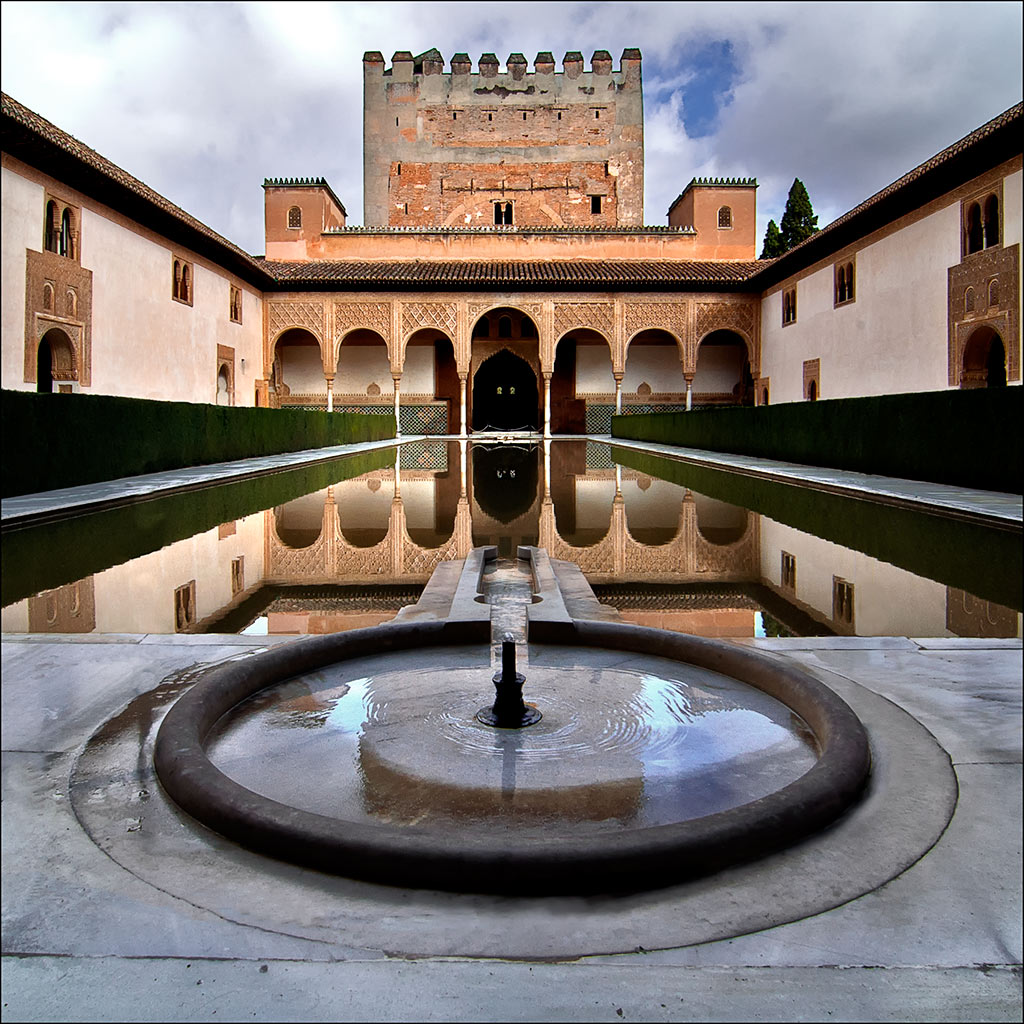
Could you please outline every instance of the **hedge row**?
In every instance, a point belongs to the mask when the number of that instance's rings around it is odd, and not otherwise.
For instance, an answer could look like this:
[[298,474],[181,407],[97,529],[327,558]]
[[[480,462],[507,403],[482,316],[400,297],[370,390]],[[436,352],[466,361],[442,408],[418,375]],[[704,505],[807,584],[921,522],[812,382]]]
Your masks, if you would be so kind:
[[997,389],[957,390],[794,403],[752,408],[701,409],[688,412],[615,416],[612,423],[612,436],[826,467],[1021,494],[1024,462],[1021,425],[1023,389],[1017,386]]
[[210,405],[93,395],[42,394],[4,390],[2,394],[2,428],[5,441],[3,497],[185,467],[391,437],[395,435],[394,416]]

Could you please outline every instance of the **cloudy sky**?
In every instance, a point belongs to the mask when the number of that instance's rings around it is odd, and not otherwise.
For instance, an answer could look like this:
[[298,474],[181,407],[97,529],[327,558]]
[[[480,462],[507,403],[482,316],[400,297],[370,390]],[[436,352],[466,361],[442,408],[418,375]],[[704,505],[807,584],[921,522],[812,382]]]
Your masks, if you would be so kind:
[[646,223],[665,224],[668,205],[694,174],[757,177],[760,238],[770,216],[779,219],[794,176],[805,181],[821,226],[1021,99],[1022,6],[1014,3],[410,3],[3,3],[2,7],[2,88],[253,254],[263,253],[262,182],[266,176],[325,176],[348,208],[350,223],[362,223],[361,58],[365,50],[421,52],[435,46],[444,54],[495,52],[503,63],[510,52],[553,51],[558,62],[566,50],[610,50],[616,62],[624,46],[639,46],[644,54]]

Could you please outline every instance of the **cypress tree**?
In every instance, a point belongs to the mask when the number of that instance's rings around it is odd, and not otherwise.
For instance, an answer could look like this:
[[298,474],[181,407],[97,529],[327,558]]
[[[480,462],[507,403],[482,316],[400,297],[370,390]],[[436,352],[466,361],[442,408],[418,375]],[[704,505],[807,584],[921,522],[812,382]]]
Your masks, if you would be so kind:
[[780,230],[775,221],[773,219],[769,221],[764,239],[763,248],[759,258],[762,259],[769,259],[782,255],[786,249]]
[[790,249],[818,231],[817,222],[806,188],[797,177],[790,190],[781,224],[781,235],[786,250]]

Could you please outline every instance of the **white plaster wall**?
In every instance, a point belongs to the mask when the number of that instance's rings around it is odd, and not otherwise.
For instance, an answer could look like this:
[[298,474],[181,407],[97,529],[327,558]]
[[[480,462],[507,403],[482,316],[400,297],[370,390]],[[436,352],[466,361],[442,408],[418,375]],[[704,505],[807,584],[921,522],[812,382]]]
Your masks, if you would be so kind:
[[642,382],[646,382],[654,392],[685,392],[685,381],[683,377],[679,351],[676,346],[638,345],[634,344],[628,348],[623,386],[623,393],[634,394]]
[[578,477],[576,481],[576,530],[607,530],[610,525],[612,505],[615,497],[615,479],[603,480]]
[[[246,372],[236,384],[236,404],[253,405],[255,372],[260,365],[262,325],[258,296],[245,286],[249,302],[243,301],[243,325],[233,324],[229,318],[229,285],[240,281],[188,252],[121,222],[101,209],[86,206],[82,212],[81,244],[82,264],[93,271],[93,323],[92,338],[93,392],[156,399],[214,403],[216,395],[216,356],[218,343],[235,348],[236,373],[242,357],[246,359]],[[193,262],[193,306],[174,301],[171,295],[173,257],[177,255]]]
[[26,283],[26,249],[42,250],[45,191],[43,186],[27,179],[5,165],[2,169],[0,199],[3,256],[0,301],[2,305],[2,387],[14,390],[35,390],[36,384],[24,382],[25,291]]
[[793,286],[790,280],[762,300],[762,375],[770,377],[772,403],[802,400],[803,361],[820,358],[820,398],[830,398],[943,389],[947,387],[947,332],[946,313],[947,269],[960,261],[960,205],[958,201],[856,251],[856,302],[835,309],[833,305],[833,263],[797,280],[797,322],[781,326],[781,293]]
[[763,579],[781,589],[781,553],[784,549],[796,558],[796,599],[816,610],[823,620],[831,622],[833,575],[854,584],[854,627],[857,634],[865,636],[908,636],[939,637],[952,635],[946,628],[946,589],[944,585],[925,579],[892,565],[796,530],[761,515],[761,574]]
[[407,529],[432,531],[435,527],[435,484],[433,479],[402,481],[401,492]]
[[629,530],[650,528],[677,529],[681,515],[681,506],[687,489],[666,481],[652,480],[651,485],[645,490],[640,489],[637,480],[623,480],[622,488],[627,520]]
[[406,350],[402,377],[400,383],[401,392],[406,394],[427,395],[433,396],[435,392],[434,363],[434,346],[409,345]]
[[576,351],[576,394],[598,394],[615,395],[615,381],[613,373],[610,352],[607,346],[585,345],[578,345]]
[[383,343],[379,345],[341,345],[339,353],[334,389],[335,394],[356,395],[365,395],[368,387],[372,384],[376,384],[382,394],[393,394],[393,386],[386,346]]
[[96,632],[155,633],[175,633],[174,591],[195,578],[197,622],[231,603],[231,561],[240,555],[244,557],[244,585],[248,590],[263,579],[264,517],[261,511],[236,521],[236,532],[220,540],[217,528],[172,544],[160,550],[97,574],[95,580]]
[[29,622],[28,599],[20,601],[5,607],[0,612],[0,629],[6,633],[23,633],[28,631]]
[[387,529],[394,492],[394,480],[374,478],[379,480],[380,486],[376,491],[371,491],[368,485],[375,481],[358,478],[341,482],[334,487],[334,493],[341,529]]
[[731,393],[736,385],[741,381],[745,350],[739,346],[704,345],[699,346],[693,389],[696,392],[717,392]]
[[279,348],[283,380],[293,394],[325,394],[327,389],[320,349],[318,345],[284,345]]
[[275,510],[274,518],[278,532],[297,530],[305,532],[314,531],[318,534],[322,530],[324,509],[326,504],[327,488],[292,500]]

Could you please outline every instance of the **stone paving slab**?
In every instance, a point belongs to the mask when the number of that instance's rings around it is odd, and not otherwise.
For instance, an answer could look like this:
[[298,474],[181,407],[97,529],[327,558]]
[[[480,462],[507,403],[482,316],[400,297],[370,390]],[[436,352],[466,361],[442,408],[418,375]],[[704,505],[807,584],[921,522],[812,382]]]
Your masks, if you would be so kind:
[[1020,529],[1024,526],[1024,496],[944,484],[895,478],[844,470],[810,466],[747,456],[707,451],[676,446],[614,438],[606,435],[589,438],[618,446],[652,453],[679,461],[894,506],[935,513],[971,522]]

